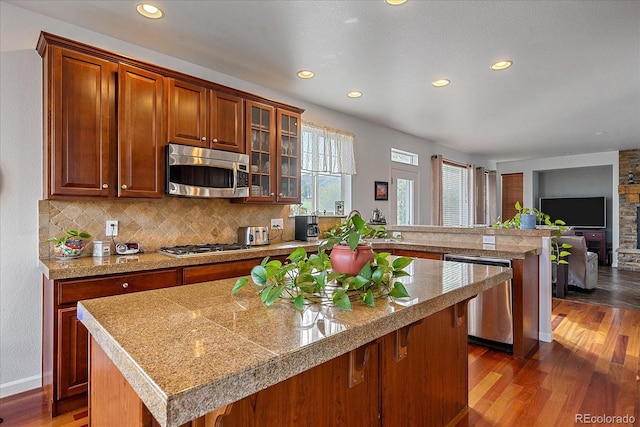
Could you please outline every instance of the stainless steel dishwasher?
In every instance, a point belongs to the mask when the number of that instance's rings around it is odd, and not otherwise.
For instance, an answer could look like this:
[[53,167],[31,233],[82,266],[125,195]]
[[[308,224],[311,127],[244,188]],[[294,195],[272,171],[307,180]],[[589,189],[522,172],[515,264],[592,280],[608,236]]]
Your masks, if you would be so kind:
[[[479,344],[499,349],[504,351],[513,352],[513,311],[512,280],[508,280],[479,294],[468,303],[468,329],[469,341]],[[444,261],[451,261],[512,268],[512,260],[499,258],[449,254],[445,254]]]

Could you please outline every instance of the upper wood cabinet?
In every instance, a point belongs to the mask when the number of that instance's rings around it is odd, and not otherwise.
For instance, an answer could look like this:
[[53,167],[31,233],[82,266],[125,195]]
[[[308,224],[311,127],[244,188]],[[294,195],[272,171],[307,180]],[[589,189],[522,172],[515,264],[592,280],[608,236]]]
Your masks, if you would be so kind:
[[276,174],[278,191],[277,196],[277,202],[292,204],[300,203],[301,197],[300,183],[301,179],[301,157],[300,153],[301,147],[300,139],[301,129],[301,118],[300,114],[281,110],[277,111],[277,134],[276,143],[277,161],[277,172]]
[[164,149],[165,143],[163,97],[163,77],[158,74],[126,65],[120,64],[118,75],[119,86],[118,111],[118,197],[147,198],[162,198],[164,193]]
[[163,198],[164,142],[163,76],[131,66],[119,64],[66,49],[53,46],[45,54],[45,128],[48,142],[45,146],[45,197],[70,196],[156,198]]
[[245,153],[244,130],[244,100],[240,97],[216,91],[196,84],[168,78],[166,82],[168,105],[168,141],[173,143]]
[[[168,142],[254,155],[252,177],[256,189],[246,201],[262,203],[298,203],[300,199],[299,178],[299,125],[301,109],[120,55],[47,33],[41,33],[36,49],[43,59],[44,151],[44,198],[96,197],[101,198],[164,198],[165,148]],[[252,130],[256,130],[261,139],[259,148],[251,150]],[[255,112],[259,120],[252,124],[249,119]],[[245,104],[255,106],[253,111],[245,111]],[[296,155],[290,150],[292,146],[297,147]]]
[[275,108],[271,106],[247,100],[246,124],[247,144],[247,152],[250,158],[250,196],[244,201],[254,203],[282,203],[291,204],[300,202],[300,114]]
[[115,97],[117,64],[109,61],[57,47],[49,47],[44,56],[44,102],[45,134],[48,142],[45,146],[44,179],[45,196],[87,196],[108,197],[110,190],[110,152],[115,146]]

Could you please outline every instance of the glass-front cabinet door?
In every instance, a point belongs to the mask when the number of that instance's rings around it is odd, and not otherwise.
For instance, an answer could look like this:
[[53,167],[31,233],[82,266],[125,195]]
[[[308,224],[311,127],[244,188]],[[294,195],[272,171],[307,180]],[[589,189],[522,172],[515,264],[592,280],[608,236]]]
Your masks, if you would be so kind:
[[300,203],[301,158],[300,157],[300,114],[278,110],[278,122],[277,151],[279,158],[277,172],[278,188],[277,201],[291,204]]
[[277,159],[275,159],[275,109],[270,106],[250,101],[246,102],[247,125],[247,152],[250,157],[250,184],[248,201],[276,202],[276,183],[274,179]]

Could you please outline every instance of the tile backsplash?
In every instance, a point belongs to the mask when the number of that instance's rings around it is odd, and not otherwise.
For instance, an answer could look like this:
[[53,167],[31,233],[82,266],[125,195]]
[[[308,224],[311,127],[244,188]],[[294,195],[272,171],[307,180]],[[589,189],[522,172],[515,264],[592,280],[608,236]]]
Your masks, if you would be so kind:
[[[237,241],[237,228],[243,226],[269,226],[271,218],[284,218],[284,230],[281,236],[279,232],[272,232],[270,238],[275,243],[294,239],[294,221],[289,216],[289,205],[248,205],[232,203],[227,199],[206,199],[171,197],[156,201],[101,200],[77,201],[42,200],[38,204],[39,216],[39,258],[44,259],[49,258],[52,252],[52,244],[45,241],[48,237],[61,235],[65,230],[72,229],[90,232],[93,240],[107,240],[105,233],[105,221],[110,220],[119,220],[119,232],[115,242],[138,242],[145,252],[157,251],[161,246],[200,243],[232,243]],[[83,255],[91,256],[91,247]]]

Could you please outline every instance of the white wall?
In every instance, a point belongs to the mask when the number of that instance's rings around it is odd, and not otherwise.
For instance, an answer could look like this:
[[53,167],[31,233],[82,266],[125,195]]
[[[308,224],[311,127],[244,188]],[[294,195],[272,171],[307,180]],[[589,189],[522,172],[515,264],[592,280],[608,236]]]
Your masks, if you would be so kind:
[[[494,167],[483,159],[455,151],[412,136],[307,103],[250,83],[130,44],[24,10],[4,2],[0,2],[0,148],[0,397],[38,387],[41,382],[41,280],[37,256],[37,201],[41,198],[42,144],[41,59],[35,50],[40,31],[45,31],[196,76],[225,85],[304,108],[303,119],[354,133],[356,137],[356,157],[358,172],[352,182],[353,206],[366,215],[376,206],[389,213],[389,205],[373,201],[373,181],[378,180],[389,181],[391,146],[420,154],[422,194],[430,194],[430,155],[437,153],[456,161]],[[421,222],[428,225],[430,216],[429,197],[422,197]]]

